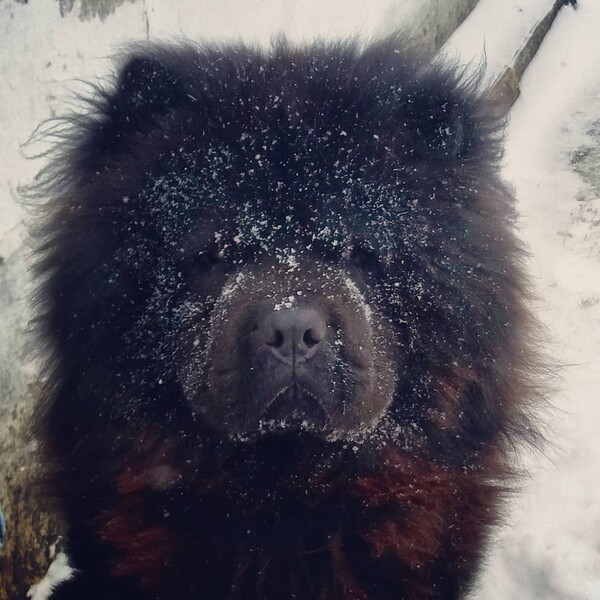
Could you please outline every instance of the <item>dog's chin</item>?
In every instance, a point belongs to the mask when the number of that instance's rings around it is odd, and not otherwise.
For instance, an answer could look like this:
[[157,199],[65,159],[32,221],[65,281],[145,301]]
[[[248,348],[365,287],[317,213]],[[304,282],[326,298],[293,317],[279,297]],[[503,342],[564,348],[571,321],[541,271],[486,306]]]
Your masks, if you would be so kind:
[[296,431],[317,434],[322,434],[331,429],[327,415],[316,395],[304,387],[297,384],[293,384],[282,389],[276,393],[267,405],[259,424],[259,431],[266,433],[270,432],[285,431],[292,432]]
[[256,421],[243,427],[242,431],[230,432],[230,441],[244,443],[267,442],[270,437],[277,442],[285,442],[291,445],[301,445],[312,438],[326,442],[335,431],[335,427],[316,395],[305,388],[295,384],[280,388],[265,404],[265,408]]

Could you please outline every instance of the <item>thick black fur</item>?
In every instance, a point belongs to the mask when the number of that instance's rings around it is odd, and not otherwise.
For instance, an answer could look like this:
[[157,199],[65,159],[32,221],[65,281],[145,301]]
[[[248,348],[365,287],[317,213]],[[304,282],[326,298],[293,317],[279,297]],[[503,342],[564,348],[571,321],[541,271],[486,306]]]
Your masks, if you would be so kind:
[[[397,37],[364,47],[356,43],[319,44],[298,48],[281,41],[268,52],[245,46],[143,45],[125,55],[114,83],[94,90],[80,113],[61,120],[54,131],[59,143],[34,192],[47,198],[38,231],[39,321],[47,380],[36,415],[51,488],[66,526],[74,578],[54,591],[53,600],[244,599],[457,599],[469,590],[510,473],[507,447],[535,434],[525,414],[536,393],[521,249],[513,234],[513,199],[498,177],[501,126],[485,96],[454,67],[428,65]],[[385,411],[368,430],[348,425],[341,435],[286,430],[237,437],[214,421],[214,402],[232,403],[234,412],[247,395],[245,356],[234,359],[236,394],[219,397],[207,373],[222,357],[214,343],[215,330],[233,357],[241,334],[230,329],[239,313],[252,314],[262,293],[285,297],[290,253],[298,257],[301,285],[331,286],[332,312],[341,313],[342,330],[365,327],[343,296],[347,274],[374,315],[372,364],[394,372]],[[239,272],[260,274],[263,284],[251,283],[225,303],[222,290]],[[198,398],[182,380],[190,369],[198,374]],[[332,271],[342,283],[330,282],[323,273]],[[188,330],[200,332],[193,347]]]

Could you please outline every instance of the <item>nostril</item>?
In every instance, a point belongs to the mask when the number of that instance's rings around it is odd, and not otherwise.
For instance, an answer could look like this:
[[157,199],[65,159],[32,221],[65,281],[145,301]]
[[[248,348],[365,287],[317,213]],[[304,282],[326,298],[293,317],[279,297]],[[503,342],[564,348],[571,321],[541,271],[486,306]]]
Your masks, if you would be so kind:
[[317,345],[321,340],[317,333],[313,328],[306,330],[303,335],[302,339],[307,348],[311,348]]
[[283,345],[284,341],[284,334],[279,330],[275,330],[273,333],[272,339],[267,341],[266,344],[267,345],[274,348],[279,348]]

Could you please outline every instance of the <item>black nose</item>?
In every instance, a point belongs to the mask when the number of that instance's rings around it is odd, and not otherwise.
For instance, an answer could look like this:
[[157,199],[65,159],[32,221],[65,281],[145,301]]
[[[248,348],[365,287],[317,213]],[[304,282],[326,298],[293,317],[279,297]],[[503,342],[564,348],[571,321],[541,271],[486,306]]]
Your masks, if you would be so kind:
[[284,363],[289,364],[306,361],[316,354],[327,333],[327,325],[325,319],[316,308],[306,308],[273,310],[264,315],[259,326],[261,343],[268,347],[271,353]]

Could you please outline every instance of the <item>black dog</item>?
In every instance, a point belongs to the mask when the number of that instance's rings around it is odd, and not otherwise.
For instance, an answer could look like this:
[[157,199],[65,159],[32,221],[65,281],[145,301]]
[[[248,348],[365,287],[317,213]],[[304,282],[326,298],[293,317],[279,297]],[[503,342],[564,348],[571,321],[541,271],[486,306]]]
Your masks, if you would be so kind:
[[49,197],[42,220],[38,268],[40,317],[48,380],[38,411],[38,427],[52,488],[64,516],[74,577],[55,590],[53,598],[78,600],[171,599],[314,600],[456,599],[469,588],[510,472],[505,449],[533,430],[523,410],[535,393],[521,249],[514,236],[512,198],[498,178],[499,128],[488,101],[452,68],[427,66],[395,38],[366,47],[345,43],[296,48],[282,41],[268,52],[244,46],[142,46],[125,58],[114,86],[95,91],[82,114],[68,116],[57,128],[60,144],[36,191]]

